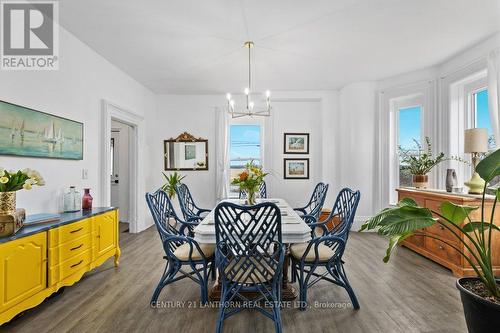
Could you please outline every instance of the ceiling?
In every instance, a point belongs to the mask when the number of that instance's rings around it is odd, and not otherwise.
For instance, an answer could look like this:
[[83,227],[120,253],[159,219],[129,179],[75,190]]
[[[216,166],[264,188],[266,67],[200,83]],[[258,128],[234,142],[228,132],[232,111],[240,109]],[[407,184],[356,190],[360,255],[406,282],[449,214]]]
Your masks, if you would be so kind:
[[142,0],[65,0],[60,2],[60,22],[68,30],[104,57],[156,93],[194,94],[238,92],[246,86],[247,64],[247,52],[242,46],[247,39],[255,42],[252,59],[254,90],[322,90],[337,89],[349,83],[362,80],[376,80],[437,64],[500,30],[500,1],[496,0],[286,0],[267,1],[263,0]]

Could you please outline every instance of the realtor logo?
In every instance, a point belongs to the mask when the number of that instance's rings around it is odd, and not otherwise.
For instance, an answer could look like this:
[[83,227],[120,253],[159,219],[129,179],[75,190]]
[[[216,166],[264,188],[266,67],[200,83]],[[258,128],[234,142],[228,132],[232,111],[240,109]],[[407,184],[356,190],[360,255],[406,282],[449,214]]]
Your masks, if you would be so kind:
[[1,61],[0,68],[4,70],[58,70],[58,3],[54,1],[38,1],[34,2],[20,1],[1,1]]

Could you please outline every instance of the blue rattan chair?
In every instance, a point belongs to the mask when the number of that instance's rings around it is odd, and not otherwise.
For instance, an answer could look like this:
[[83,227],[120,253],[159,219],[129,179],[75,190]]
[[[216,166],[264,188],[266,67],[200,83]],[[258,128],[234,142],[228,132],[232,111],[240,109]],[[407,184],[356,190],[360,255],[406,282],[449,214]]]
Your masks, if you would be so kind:
[[[267,187],[265,182],[263,181],[260,186],[259,189],[259,197],[262,198],[267,198]],[[239,199],[246,199],[247,197],[247,192],[244,190],[240,190],[239,195]]]
[[[159,190],[152,194],[146,192],[146,199],[162,242],[165,253],[163,258],[167,260],[166,267],[150,301],[151,306],[156,306],[159,295],[164,286],[187,277],[201,286],[201,301],[205,304],[208,300],[208,279],[210,272],[214,273],[214,256],[215,246],[210,244],[200,244],[188,235],[192,234],[194,228],[197,224],[194,222],[186,222],[179,219],[166,192]],[[187,272],[183,270],[183,266],[187,266],[191,271]],[[176,220],[174,225],[170,219]],[[216,274],[212,274],[213,279]],[[176,277],[179,272],[181,275]]]
[[281,216],[279,208],[274,203],[263,203],[252,206],[240,206],[232,203],[222,202],[215,208],[215,225],[217,245],[216,252],[216,263],[219,273],[222,288],[219,315],[216,332],[222,332],[223,323],[225,319],[241,311],[246,307],[250,307],[259,311],[274,321],[276,332],[282,332],[281,320],[279,303],[285,248],[282,243],[281,224]]
[[200,208],[196,205],[193,199],[189,189],[187,185],[181,183],[175,187],[178,198],[182,213],[185,221],[190,222],[194,222],[199,223],[210,210],[206,209]]
[[[307,289],[321,280],[325,280],[345,288],[348,293],[354,308],[359,310],[359,304],[354,292],[348,280],[343,265],[342,257],[348,239],[349,231],[352,225],[360,198],[360,192],[345,188],[340,191],[338,195],[332,211],[327,219],[323,222],[318,222],[310,225],[314,230],[321,227],[322,233],[320,236],[314,237],[310,242],[291,245],[290,250],[292,265],[292,281],[294,282],[298,280],[300,292],[300,306],[304,311],[307,300]],[[338,221],[330,231],[326,226],[326,223],[334,218],[335,216]],[[321,273],[316,271],[320,267],[324,269]]]
[[294,208],[305,221],[305,222],[309,224],[318,222],[321,211],[326,198],[329,185],[321,182],[316,185],[314,190],[308,203],[303,207],[298,208]]

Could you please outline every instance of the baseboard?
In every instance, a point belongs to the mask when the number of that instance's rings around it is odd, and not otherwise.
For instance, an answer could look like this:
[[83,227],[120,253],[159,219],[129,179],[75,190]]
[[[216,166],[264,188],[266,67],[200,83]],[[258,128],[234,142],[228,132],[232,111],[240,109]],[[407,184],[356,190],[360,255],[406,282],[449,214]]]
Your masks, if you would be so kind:
[[[358,232],[361,227],[367,220],[371,218],[371,216],[356,216],[354,220],[353,224],[351,228],[351,231]],[[369,232],[375,232],[374,230],[370,230]]]

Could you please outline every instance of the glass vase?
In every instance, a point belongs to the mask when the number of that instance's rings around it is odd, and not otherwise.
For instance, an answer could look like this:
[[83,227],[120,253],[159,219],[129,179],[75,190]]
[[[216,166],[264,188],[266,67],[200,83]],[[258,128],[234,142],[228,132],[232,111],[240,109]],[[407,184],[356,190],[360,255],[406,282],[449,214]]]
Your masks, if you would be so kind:
[[84,195],[82,199],[82,209],[85,210],[91,210],[92,208],[92,203],[93,199],[91,195],[90,194],[90,190],[89,188],[85,188],[84,191]]

